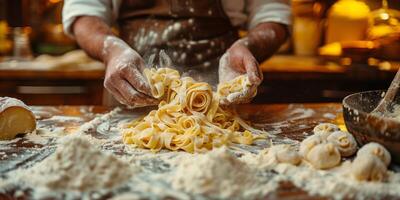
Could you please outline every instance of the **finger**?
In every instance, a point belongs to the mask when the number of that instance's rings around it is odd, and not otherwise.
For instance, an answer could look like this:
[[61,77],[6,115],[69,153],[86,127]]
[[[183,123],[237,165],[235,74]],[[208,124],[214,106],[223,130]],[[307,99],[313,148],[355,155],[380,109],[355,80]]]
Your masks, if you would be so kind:
[[126,105],[128,105],[128,103],[123,97],[119,91],[112,86],[109,86],[105,88],[113,95],[113,97],[120,103]]
[[131,85],[138,91],[148,96],[148,97],[152,97],[150,85],[146,79],[138,69],[134,67],[127,67],[123,74],[122,75],[129,83]]
[[127,104],[132,106],[136,105],[141,106],[148,105],[152,105],[156,103],[156,100],[145,95],[139,92],[130,84],[126,80],[122,79],[119,79],[114,82],[115,85],[113,86],[118,90],[125,100],[126,101],[129,103]]
[[246,69],[246,72],[249,78],[250,83],[251,83],[258,86],[261,82],[262,80],[262,76],[257,61],[253,58],[244,58],[243,61],[244,64]]

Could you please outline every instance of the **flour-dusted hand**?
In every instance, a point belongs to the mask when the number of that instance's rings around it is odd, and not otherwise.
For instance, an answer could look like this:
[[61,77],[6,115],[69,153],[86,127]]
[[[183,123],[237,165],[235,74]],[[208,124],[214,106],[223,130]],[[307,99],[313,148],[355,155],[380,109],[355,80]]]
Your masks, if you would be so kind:
[[150,86],[142,73],[145,67],[144,61],[138,53],[132,49],[123,41],[115,37],[109,36],[104,40],[104,60],[107,66],[105,78],[104,82],[104,86],[120,103],[131,106],[141,106],[154,105],[158,103],[156,99],[152,97]]
[[219,68],[219,82],[222,83],[230,81],[241,75],[247,75],[250,85],[250,90],[243,90],[243,93],[239,94],[234,98],[229,98],[231,99],[223,101],[220,103],[227,105],[231,104],[246,103],[250,101],[254,96],[254,94],[263,79],[263,76],[256,59],[247,47],[245,38],[234,43],[220,59]]

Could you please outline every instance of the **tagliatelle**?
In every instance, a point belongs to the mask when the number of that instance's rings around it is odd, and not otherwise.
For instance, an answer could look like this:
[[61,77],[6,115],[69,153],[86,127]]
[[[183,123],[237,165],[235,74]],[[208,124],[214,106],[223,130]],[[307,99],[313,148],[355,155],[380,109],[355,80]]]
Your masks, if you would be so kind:
[[[151,86],[152,95],[156,98],[162,100],[158,106],[158,109],[151,111],[148,115],[141,119],[128,123],[122,131],[124,143],[132,145],[136,147],[149,149],[156,152],[164,148],[172,150],[183,150],[187,152],[201,152],[232,143],[246,144],[251,145],[255,139],[265,138],[264,132],[252,128],[237,116],[227,110],[222,109],[219,105],[220,95],[213,92],[209,84],[202,82],[197,82],[189,77],[180,77],[179,72],[169,68],[160,68],[158,69],[145,69],[144,73]],[[237,84],[233,90],[229,89],[229,91],[239,91],[243,84]],[[227,94],[224,90],[223,94]]]
[[229,81],[219,84],[218,87],[217,93],[220,99],[220,100],[224,101],[233,102],[235,99],[240,98],[245,95],[250,97],[254,97],[256,95],[257,91],[255,88],[252,92],[251,84],[247,75],[241,75]]

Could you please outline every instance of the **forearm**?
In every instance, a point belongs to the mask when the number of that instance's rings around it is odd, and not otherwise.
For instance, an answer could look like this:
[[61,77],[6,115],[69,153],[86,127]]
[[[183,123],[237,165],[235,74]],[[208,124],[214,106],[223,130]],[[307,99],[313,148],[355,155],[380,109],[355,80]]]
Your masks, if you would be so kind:
[[244,40],[249,49],[257,60],[259,62],[261,62],[273,55],[286,40],[288,36],[287,26],[282,24],[270,22],[261,23],[249,31],[248,36]]
[[100,60],[105,61],[107,56],[106,55],[105,42],[108,36],[114,37],[110,27],[101,19],[97,17],[93,16],[84,16],[77,18],[73,25],[73,30],[72,30],[77,42],[81,48],[85,50],[89,55],[95,58]]

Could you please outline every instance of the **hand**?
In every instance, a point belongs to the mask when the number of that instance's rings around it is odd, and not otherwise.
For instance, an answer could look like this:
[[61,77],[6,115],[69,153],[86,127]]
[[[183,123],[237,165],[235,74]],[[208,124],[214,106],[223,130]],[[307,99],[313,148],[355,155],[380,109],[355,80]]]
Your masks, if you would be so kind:
[[105,62],[107,66],[104,83],[104,87],[121,103],[126,105],[139,107],[158,104],[158,101],[152,97],[150,86],[145,77],[141,74],[145,66],[144,62],[140,55],[121,40],[114,37],[108,37],[104,43],[104,51],[103,53]]
[[234,43],[220,59],[219,68],[219,81],[220,83],[228,81],[233,79],[240,75],[247,74],[248,77],[251,84],[250,90],[244,90],[242,94],[238,95],[230,101],[226,100],[220,103],[227,105],[230,104],[248,103],[252,99],[257,88],[261,83],[263,79],[263,76],[256,59],[247,47],[245,38]]

